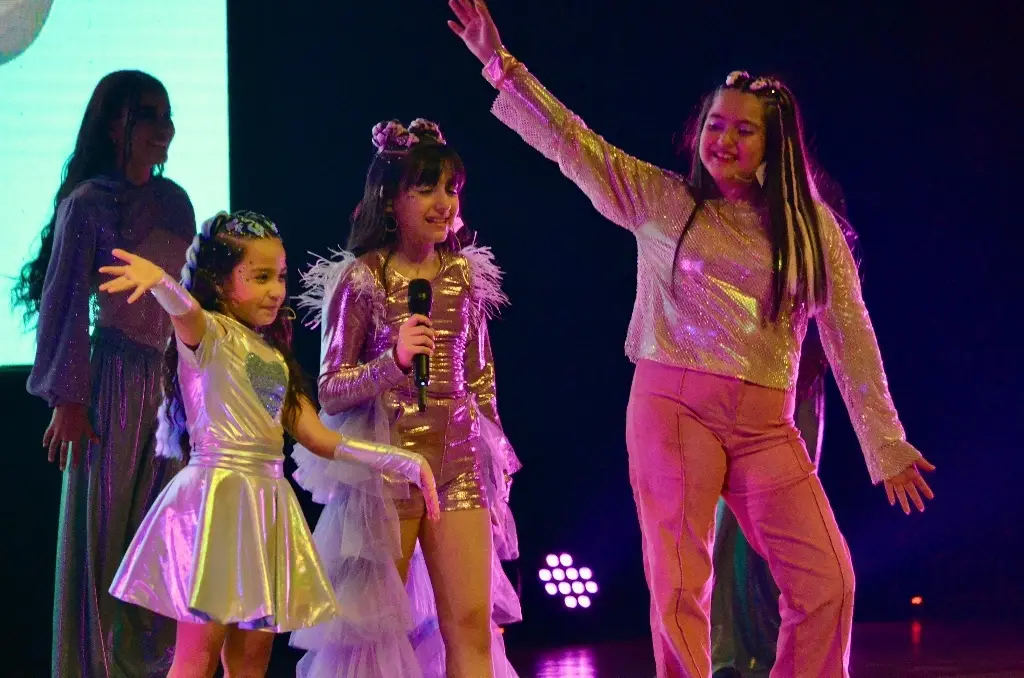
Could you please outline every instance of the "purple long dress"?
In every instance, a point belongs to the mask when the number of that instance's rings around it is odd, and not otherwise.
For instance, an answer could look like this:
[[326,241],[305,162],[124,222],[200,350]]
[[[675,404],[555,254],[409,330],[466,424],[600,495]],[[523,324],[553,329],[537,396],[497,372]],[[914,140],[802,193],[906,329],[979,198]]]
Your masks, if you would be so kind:
[[46,275],[37,330],[37,351],[27,391],[46,400],[52,406],[77,403],[89,406],[93,425],[102,442],[90,445],[78,464],[64,473],[58,534],[51,675],[55,678],[104,678],[166,675],[171,663],[175,628],[173,622],[114,598],[107,592],[123,555],[147,509],[177,468],[154,455],[155,416],[162,397],[162,355],[171,331],[169,320],[149,294],[129,306],[126,295],[97,294],[100,266],[115,263],[110,250],[117,247],[138,253],[169,271],[178,272],[196,228],[194,211],[185,191],[172,181],[157,177],[138,187],[116,177],[95,177],[80,184],[58,207],[52,255]]

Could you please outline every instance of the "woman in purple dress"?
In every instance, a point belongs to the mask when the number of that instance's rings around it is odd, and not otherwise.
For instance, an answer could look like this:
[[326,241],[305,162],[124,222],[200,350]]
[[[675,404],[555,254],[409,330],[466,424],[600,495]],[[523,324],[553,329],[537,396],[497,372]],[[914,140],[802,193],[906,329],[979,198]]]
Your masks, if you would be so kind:
[[154,299],[146,297],[129,306],[123,296],[96,295],[100,266],[115,263],[110,253],[115,247],[137,252],[168,270],[180,270],[195,230],[195,216],[187,194],[177,184],[160,176],[174,132],[167,92],[159,80],[139,71],[117,71],[102,78],[91,96],[54,202],[54,213],[42,232],[39,255],[24,267],[14,292],[14,301],[24,309],[26,322],[36,321],[37,349],[28,384],[29,392],[46,400],[54,412],[42,444],[64,472],[58,538],[51,674],[56,678],[166,675],[171,662],[175,625],[142,609],[117,600],[107,593],[120,561],[145,512],[174,470],[153,454],[156,415],[161,399],[162,355],[170,334],[170,323]]

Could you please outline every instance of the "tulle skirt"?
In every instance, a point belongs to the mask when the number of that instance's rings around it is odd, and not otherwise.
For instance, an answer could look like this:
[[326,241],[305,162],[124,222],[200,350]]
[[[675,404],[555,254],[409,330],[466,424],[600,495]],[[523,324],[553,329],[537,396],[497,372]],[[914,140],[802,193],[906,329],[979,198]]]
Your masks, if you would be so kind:
[[[313,535],[341,610],[339,616],[318,626],[292,633],[291,645],[308,650],[296,668],[300,678],[444,678],[445,674],[445,652],[438,628],[435,601],[422,553],[417,545],[404,587],[394,562],[400,555],[399,526],[395,500],[406,496],[408,486],[390,483],[381,475],[358,465],[339,461],[327,461],[297,446],[292,456],[298,465],[294,478],[325,507]],[[499,428],[480,415],[483,477],[491,514],[493,544],[492,571],[492,652],[496,678],[515,678],[516,674],[506,658],[499,626],[518,621],[522,616],[518,597],[499,562],[518,557],[518,541],[508,502],[508,480],[520,465]],[[384,442],[390,439],[389,425],[379,400],[336,416],[322,415],[325,424],[347,436]]]

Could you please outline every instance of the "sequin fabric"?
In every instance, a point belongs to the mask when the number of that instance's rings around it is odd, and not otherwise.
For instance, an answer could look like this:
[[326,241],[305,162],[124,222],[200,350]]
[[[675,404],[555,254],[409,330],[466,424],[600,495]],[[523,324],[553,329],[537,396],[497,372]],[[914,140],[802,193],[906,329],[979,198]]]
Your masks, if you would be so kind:
[[[100,442],[89,445],[82,461],[64,473],[57,542],[51,676],[62,677],[165,676],[169,670],[175,636],[175,623],[143,609],[126,605],[106,594],[126,547],[148,509],[178,466],[154,456],[152,444],[161,396],[162,355],[171,325],[156,303],[145,297],[131,305],[125,304],[126,295],[96,295],[100,266],[114,262],[110,253],[115,246],[138,252],[170,270],[179,270],[196,227],[194,211],[187,195],[174,181],[157,177],[137,187],[116,176],[96,176],[80,184],[58,205],[51,257],[45,279],[37,327],[36,355],[27,385],[28,391],[53,405],[87,404]],[[90,318],[96,318],[97,326],[90,337]]]
[[[484,76],[500,91],[491,112],[543,155],[558,164],[563,174],[581,189],[604,217],[635,234],[638,250],[637,294],[625,344],[626,355],[634,362],[644,359],[741,379],[755,384],[784,390],[794,388],[808,315],[803,308],[785,308],[777,323],[767,319],[771,301],[771,251],[766,214],[753,207],[712,200],[699,211],[673,266],[675,246],[695,203],[683,177],[632,157],[590,130],[510,54],[501,49],[484,68]],[[840,227],[830,211],[820,205],[830,300],[816,315],[824,348],[858,435],[873,482],[897,475],[921,455],[908,443],[891,400],[875,336],[862,296],[856,266]]]
[[[333,413],[349,410],[381,394],[390,420],[392,444],[422,454],[429,461],[437,481],[442,509],[446,511],[488,507],[488,499],[483,492],[479,461],[480,429],[472,399],[479,405],[479,412],[498,424],[493,365],[485,320],[479,314],[479,302],[472,290],[473,273],[467,257],[441,251],[441,269],[431,282],[433,303],[430,315],[435,333],[435,350],[431,360],[427,410],[419,413],[411,378],[398,368],[393,351],[400,325],[408,319],[408,280],[389,265],[384,275],[384,254],[373,251],[352,264],[330,299],[325,313],[319,398],[325,411]],[[414,488],[409,499],[397,501],[399,513],[404,518],[418,517],[423,511],[422,495]]]
[[337,604],[298,501],[283,471],[283,431],[279,401],[287,385],[288,374],[285,359],[256,333],[231,318],[205,311],[206,329],[196,352],[178,342],[180,380],[192,449],[188,465],[174,477],[146,515],[121,564],[110,590],[115,597],[177,620],[193,623],[237,624],[242,628],[282,632],[316,625],[336,615]]

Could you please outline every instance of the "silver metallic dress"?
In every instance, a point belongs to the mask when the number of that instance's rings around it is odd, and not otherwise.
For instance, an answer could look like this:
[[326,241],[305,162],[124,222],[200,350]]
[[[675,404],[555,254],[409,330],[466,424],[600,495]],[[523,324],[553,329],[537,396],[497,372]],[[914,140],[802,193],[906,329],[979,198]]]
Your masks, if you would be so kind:
[[338,608],[297,499],[284,473],[282,410],[289,375],[284,358],[255,332],[236,321],[218,313],[204,312],[207,327],[199,346],[194,352],[180,342],[178,368],[192,448],[188,465],[175,476],[147,514],[116,575],[110,592],[118,598],[182,622],[236,624],[243,629],[282,632],[314,625],[334,617]]

